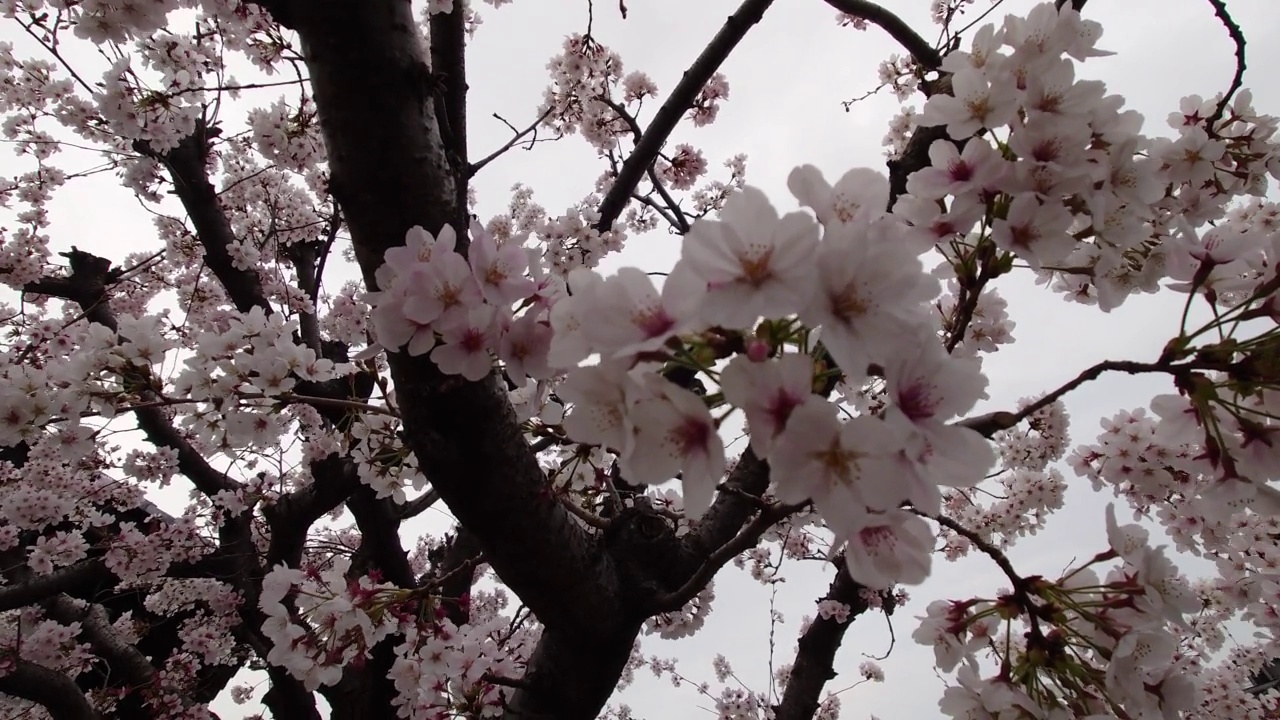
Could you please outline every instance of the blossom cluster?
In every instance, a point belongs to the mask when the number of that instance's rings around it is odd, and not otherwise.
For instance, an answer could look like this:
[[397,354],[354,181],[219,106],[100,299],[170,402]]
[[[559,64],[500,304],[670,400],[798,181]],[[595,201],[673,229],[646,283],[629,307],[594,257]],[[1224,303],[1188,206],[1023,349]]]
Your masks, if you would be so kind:
[[[947,689],[940,708],[951,717],[1178,717],[1194,709],[1199,696],[1188,671],[1198,668],[1198,660],[1186,653],[1176,629],[1187,627],[1187,619],[1202,608],[1199,598],[1160,548],[1149,547],[1147,531],[1136,524],[1120,525],[1111,506],[1107,515],[1108,549],[1054,581],[1041,577],[1010,576],[1013,590],[994,599],[933,602],[913,638],[933,648],[939,668],[948,672],[959,667],[958,684]],[[981,678],[976,652],[989,647],[999,660],[998,674]],[[1121,561],[1102,578],[1091,566],[1114,560]],[[1012,622],[1024,623],[1028,629],[1018,638]]]
[[513,676],[518,663],[524,663],[536,637],[536,629],[527,627],[513,634],[508,621],[497,612],[505,605],[504,595],[475,594],[467,601],[470,621],[460,627],[449,619],[439,597],[422,590],[406,590],[378,580],[376,574],[352,576],[349,561],[339,557],[327,566],[295,569],[277,565],[265,578],[259,604],[267,618],[262,630],[274,643],[269,661],[283,667],[310,690],[337,683],[346,667],[365,663],[373,646],[392,637],[396,659],[389,674],[398,692],[394,702],[398,716],[418,720],[432,720],[445,717],[489,717],[502,714],[505,689],[493,680]]

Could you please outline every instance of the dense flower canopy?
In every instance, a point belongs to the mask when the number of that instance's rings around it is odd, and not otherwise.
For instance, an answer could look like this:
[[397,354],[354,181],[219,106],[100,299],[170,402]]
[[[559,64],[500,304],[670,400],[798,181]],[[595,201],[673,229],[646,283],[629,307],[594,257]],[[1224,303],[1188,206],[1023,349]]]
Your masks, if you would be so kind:
[[[721,690],[700,687],[723,719],[838,717],[841,696],[823,689],[848,622],[871,609],[891,614],[943,559],[982,554],[1008,584],[979,597],[934,600],[910,633],[953,678],[939,705],[956,720],[1133,720],[1264,716],[1276,702],[1245,693],[1249,678],[1280,651],[1280,445],[1277,441],[1280,207],[1265,198],[1280,173],[1280,119],[1257,111],[1239,77],[1217,97],[1189,96],[1158,130],[1077,65],[1110,53],[1081,2],[1044,2],[952,34],[971,0],[931,3],[947,40],[935,49],[884,7],[834,0],[842,25],[880,24],[909,51],[882,66],[884,85],[926,101],[891,125],[889,172],[854,166],[832,183],[810,164],[793,168],[781,198],[745,181],[745,157],[729,158],[718,180],[699,147],[665,142],[678,120],[713,126],[731,87],[717,67],[772,2],[746,0],[654,114],[640,114],[659,87],[587,32],[565,39],[535,123],[490,157],[467,155],[465,47],[482,18],[468,1],[354,3],[347,0],[8,0],[0,10],[45,56],[25,60],[0,42],[2,131],[31,166],[0,189],[13,226],[0,231],[0,279],[16,303],[4,306],[0,369],[0,711],[38,717],[209,718],[216,698],[250,699],[241,669],[265,671],[269,689],[256,698],[275,718],[319,718],[317,692],[337,718],[631,717],[611,696],[642,666],[684,682],[672,663],[643,655],[641,636],[693,636],[713,607],[715,575],[732,561],[766,585],[780,582],[781,559],[834,564],[835,580],[802,631],[795,661],[760,688],[744,688],[724,657],[714,664]],[[974,415],[992,385],[983,362],[1016,336],[995,279],[1025,272],[1065,300],[1110,312],[1138,294],[1167,293],[1185,304],[1176,333],[1153,361],[1109,360],[1011,410]],[[58,153],[89,144],[142,203],[184,215],[155,214],[160,247],[109,259],[48,236],[50,198],[75,177],[57,167]],[[582,136],[610,166],[590,196],[555,216],[517,185],[504,214],[479,219],[468,180],[536,132]],[[1003,551],[1063,506],[1063,464],[1117,498],[1083,558],[1061,572],[1015,568]],[[1108,371],[1166,376],[1167,392],[1104,421],[1096,443],[1070,446],[1063,396]],[[678,257],[663,273],[601,264],[632,238],[663,228],[681,236]],[[1123,505],[1169,532],[1173,550],[1213,560],[1216,574],[1191,579],[1143,525],[1121,522]],[[302,91],[249,109],[240,127],[222,115],[242,91],[282,86]],[[76,41],[105,48],[102,80],[90,83],[61,52]],[[406,524],[439,502],[458,520],[446,535],[411,535]],[[164,512],[152,498],[176,484],[192,493],[181,513]],[[1256,634],[1227,651],[1225,623],[1247,622]],[[336,288],[323,282],[340,265],[362,275]],[[1214,3],[1241,51],[1242,30]],[[884,680],[878,665],[863,664],[863,681]]]

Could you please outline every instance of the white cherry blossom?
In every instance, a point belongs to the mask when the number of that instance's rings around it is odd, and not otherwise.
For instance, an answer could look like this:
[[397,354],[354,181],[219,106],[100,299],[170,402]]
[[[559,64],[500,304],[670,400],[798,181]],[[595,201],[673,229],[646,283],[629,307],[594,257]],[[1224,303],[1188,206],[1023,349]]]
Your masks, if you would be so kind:
[[898,584],[919,584],[929,576],[934,543],[934,533],[925,521],[905,510],[893,509],[883,513],[867,513],[859,517],[852,526],[841,529],[841,537],[847,540],[845,559],[851,576],[859,582],[873,588],[888,588]]
[[624,477],[630,481],[648,484],[662,484],[680,472],[686,513],[693,518],[699,517],[711,504],[716,486],[723,476],[726,462],[724,446],[717,433],[716,425],[704,401],[693,393],[653,374],[646,374],[643,381],[649,396],[640,398],[628,412],[634,423],[634,445],[620,459]]
[[749,327],[760,317],[778,317],[792,314],[805,305],[813,291],[810,279],[814,269],[814,254],[818,245],[818,228],[806,214],[795,212],[779,217],[766,196],[758,189],[749,186],[727,198],[718,222],[704,219],[695,222],[683,239],[681,264],[706,284],[706,293],[700,303],[700,318],[709,324],[730,327]]
[[819,169],[811,165],[802,165],[793,170],[788,177],[788,187],[801,204],[813,210],[819,221],[826,227],[858,221],[869,221],[879,218],[888,210],[889,190],[888,180],[881,172],[867,168],[853,168],[832,186],[824,177]]
[[816,396],[812,396],[793,410],[782,433],[777,437],[768,459],[772,465],[789,468],[787,474],[775,477],[777,498],[783,502],[796,503],[811,499],[821,516],[840,533],[854,526],[860,517],[866,513],[866,494],[878,492],[878,485],[891,482],[893,470],[893,455],[901,446],[902,438],[881,421],[870,417],[857,417],[842,423],[834,405]]
[[768,457],[778,436],[782,433],[793,410],[806,402],[812,394],[813,386],[814,362],[808,355],[792,353],[775,359],[754,362],[742,355],[735,357],[721,373],[720,384],[727,400],[735,406],[743,409],[747,419],[751,448],[760,457]]
[[863,377],[870,363],[885,360],[904,337],[915,337],[915,331],[925,323],[925,303],[937,296],[938,282],[923,272],[922,264],[885,220],[874,223],[857,223],[830,228],[818,252],[817,290],[810,304],[800,312],[800,318],[811,325],[822,327],[821,339],[845,373],[855,379]]

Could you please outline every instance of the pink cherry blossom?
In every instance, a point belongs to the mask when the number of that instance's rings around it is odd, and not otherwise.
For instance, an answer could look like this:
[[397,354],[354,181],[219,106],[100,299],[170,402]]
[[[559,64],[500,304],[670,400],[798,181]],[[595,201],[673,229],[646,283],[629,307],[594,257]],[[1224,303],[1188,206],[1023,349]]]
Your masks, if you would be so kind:
[[379,287],[388,289],[396,277],[403,271],[412,269],[428,262],[435,256],[439,256],[456,251],[457,237],[453,227],[445,224],[435,237],[420,226],[414,226],[405,233],[405,245],[388,248],[384,254],[385,263],[377,270]]
[[590,291],[590,305],[583,310],[582,330],[592,349],[612,358],[630,357],[640,353],[660,349],[671,337],[695,327],[693,312],[699,295],[698,282],[691,274],[673,272],[659,293],[646,273],[634,268],[624,268]]
[[965,68],[958,71],[951,78],[954,95],[938,93],[928,98],[917,122],[923,126],[946,125],[948,133],[953,139],[962,140],[974,135],[980,129],[1001,127],[1013,119],[1017,110],[1016,95],[1010,85],[1004,82],[993,83],[979,70]]
[[630,481],[648,484],[660,484],[673,478],[677,473],[681,474],[685,510],[690,517],[697,518],[709,507],[725,469],[725,452],[714,421],[703,399],[689,391],[655,375],[645,375],[644,385],[649,395],[640,399],[628,412],[634,423],[635,440],[631,450],[620,458],[624,477]]
[[751,447],[760,458],[769,456],[776,438],[782,433],[793,410],[807,401],[812,394],[814,366],[812,358],[803,354],[788,354],[776,359],[755,362],[744,356],[735,357],[721,373],[720,384],[727,400],[744,411],[747,418]]
[[935,534],[922,519],[904,510],[894,509],[883,513],[867,513],[859,517],[852,526],[841,529],[840,536],[848,541],[845,551],[845,559],[851,576],[859,582],[873,588],[888,588],[898,584],[919,584],[929,576]]
[[404,317],[415,323],[432,324],[438,331],[454,323],[461,322],[471,310],[482,303],[481,291],[465,258],[456,252],[434,254],[420,275],[414,277],[422,283],[407,287],[403,308]]
[[547,360],[552,367],[564,369],[573,367],[592,354],[594,350],[592,343],[587,334],[586,324],[595,303],[595,293],[604,282],[597,272],[583,268],[577,268],[569,274],[567,286],[568,294],[558,299],[552,307],[549,318],[553,332]]
[[522,382],[526,377],[544,380],[550,377],[551,371],[548,365],[548,356],[553,332],[549,325],[533,312],[525,312],[517,319],[505,323],[506,327],[502,330],[500,343],[495,352],[504,364],[507,373],[513,382]]
[[579,442],[603,445],[625,456],[630,455],[634,441],[633,420],[630,415],[630,405],[635,397],[645,394],[644,390],[629,373],[627,363],[612,361],[593,366],[583,367],[570,372],[557,390],[561,398],[572,405],[564,420],[565,430],[569,437]]
[[876,219],[888,210],[889,188],[888,179],[878,171],[866,168],[854,168],[849,171],[833,186],[826,181],[820,170],[811,165],[802,165],[793,170],[788,178],[788,187],[801,204],[812,209],[820,222],[827,227],[834,225],[851,223],[858,220],[869,221]]
[[919,260],[884,225],[861,223],[830,229],[818,252],[818,284],[813,300],[800,313],[800,318],[811,325],[822,326],[821,339],[845,373],[854,378],[864,376],[869,363],[884,360],[904,338],[914,338],[924,321],[924,304],[938,295],[937,281],[925,274]]
[[790,469],[786,474],[775,478],[777,497],[784,502],[794,503],[811,500],[823,518],[841,532],[850,527],[865,513],[865,495],[877,485],[891,482],[894,454],[901,446],[902,438],[880,420],[868,417],[858,417],[845,422],[839,421],[837,407],[818,397],[812,395],[792,412],[782,433],[777,437],[768,459],[771,464]]
[[1003,250],[1014,253],[1033,268],[1063,260],[1075,247],[1075,241],[1068,232],[1072,221],[1070,213],[1058,203],[1043,203],[1031,194],[1020,194],[1012,201],[1005,219],[995,221],[991,236],[996,245]]
[[515,243],[501,244],[478,223],[472,223],[472,240],[468,253],[468,260],[485,301],[498,306],[508,305],[521,301],[533,293],[536,287],[533,281],[525,277],[529,258],[525,250]]
[[444,327],[441,332],[442,343],[431,352],[430,358],[445,374],[460,374],[468,380],[477,381],[488,375],[492,368],[493,363],[490,351],[496,343],[495,310],[492,306],[481,306],[470,309],[465,317]]
[[747,187],[727,199],[718,221],[698,220],[683,239],[681,264],[706,284],[707,291],[700,303],[700,318],[709,324],[730,327],[749,327],[760,317],[780,317],[794,313],[807,302],[812,290],[809,279],[814,269],[814,254],[818,245],[818,228],[804,213],[790,213],[780,218],[762,191]]
[[965,142],[962,150],[957,149],[956,143],[949,140],[936,140],[929,147],[930,165],[912,174],[908,179],[906,189],[912,195],[923,199],[934,200],[949,196],[988,193],[999,187],[1008,169],[1008,164],[984,137],[974,137]]

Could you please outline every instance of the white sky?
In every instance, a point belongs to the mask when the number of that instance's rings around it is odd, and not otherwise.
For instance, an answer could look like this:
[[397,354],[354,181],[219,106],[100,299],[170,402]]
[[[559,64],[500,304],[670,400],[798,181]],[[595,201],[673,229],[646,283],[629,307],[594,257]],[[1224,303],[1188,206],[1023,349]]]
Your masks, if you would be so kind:
[[[834,179],[853,166],[884,167],[880,142],[897,104],[887,92],[844,110],[840,103],[875,86],[878,62],[900,49],[876,27],[864,32],[836,26],[833,10],[820,0],[779,0],[723,67],[732,89],[715,125],[699,129],[683,124],[671,139],[702,148],[714,173],[734,153],[748,154],[747,180],[767,191],[780,208],[795,207],[784,182],[791,167],[810,162]],[[1179,297],[1138,297],[1108,317],[1091,308],[1068,304],[1017,274],[996,283],[1011,307],[1017,341],[986,360],[991,399],[984,409],[1012,409],[1017,398],[1051,389],[1100,359],[1152,359],[1177,328]],[[1205,0],[1091,0],[1084,13],[1106,27],[1100,46],[1119,55],[1088,61],[1078,74],[1104,80],[1147,118],[1148,134],[1168,134],[1164,119],[1184,94],[1211,95],[1226,88],[1234,66],[1228,37]],[[485,20],[469,49],[470,148],[476,158],[507,141],[510,131],[490,114],[498,113],[520,128],[533,120],[547,80],[546,61],[559,51],[563,37],[586,27],[586,0],[519,0],[499,10],[478,3]],[[893,618],[898,641],[884,667],[887,683],[863,685],[844,694],[844,718],[933,718],[943,685],[933,670],[932,651],[909,640],[917,616],[931,599],[991,595],[1004,583],[988,559],[977,555],[953,565],[939,561],[933,576]],[[730,0],[631,0],[625,22],[611,0],[596,2],[594,36],[620,53],[627,68],[645,70],[664,96],[738,3]],[[645,652],[680,659],[680,671],[695,682],[714,681],[710,659],[723,652],[753,691],[767,687],[769,592],[742,574],[731,570],[718,578],[715,608],[704,631],[684,642],[650,642]],[[584,197],[605,165],[581,139],[570,138],[529,151],[515,150],[483,170],[475,180],[482,219],[504,209],[516,181],[535,188],[535,200],[553,214]],[[159,247],[149,218],[109,176],[76,183],[59,194],[50,233],[58,251],[73,244],[117,260],[132,251]],[[1107,501],[1063,468],[1072,483],[1067,510],[1058,512],[1043,535],[1022,542],[1009,555],[1023,574],[1050,573],[1105,546],[1101,512]],[[1074,444],[1093,442],[1099,418],[1136,406],[1171,387],[1161,379],[1109,375],[1067,397]],[[617,698],[648,720],[705,718],[711,703],[690,688],[676,689],[641,672],[635,686]],[[793,566],[777,596],[788,623],[778,629],[775,665],[790,663],[799,621],[825,592],[831,573]],[[1280,67],[1280,25],[1274,20],[1274,0],[1233,0],[1229,7],[1249,38],[1249,60],[1253,68]],[[890,644],[885,617],[869,614],[855,622],[837,659],[835,690],[855,682],[862,655],[883,656]],[[634,264],[646,270],[668,270],[677,254],[677,239],[660,232],[633,240],[622,256],[605,265]],[[1263,71],[1245,75],[1261,112],[1280,112],[1280,91]],[[926,0],[891,0],[887,5],[931,39]],[[1009,0],[992,18],[1032,7],[1028,0]],[[23,46],[20,29],[4,23],[0,37]],[[277,94],[267,89],[245,97],[268,106]],[[0,175],[17,172],[8,155],[0,157]],[[78,68],[88,79],[100,76],[100,63]]]

